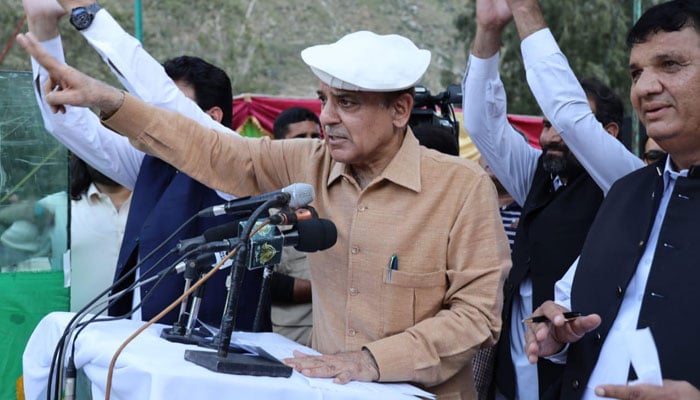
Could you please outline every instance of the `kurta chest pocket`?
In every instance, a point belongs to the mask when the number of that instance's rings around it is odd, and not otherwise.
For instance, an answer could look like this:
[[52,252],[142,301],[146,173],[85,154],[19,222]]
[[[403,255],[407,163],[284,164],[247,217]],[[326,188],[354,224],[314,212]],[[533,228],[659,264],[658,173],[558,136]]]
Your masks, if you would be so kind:
[[442,307],[447,280],[445,271],[437,271],[425,273],[413,273],[400,270],[393,270],[389,273],[384,274],[384,279],[382,287],[381,302],[383,335],[391,335],[401,332],[422,320],[435,315]]

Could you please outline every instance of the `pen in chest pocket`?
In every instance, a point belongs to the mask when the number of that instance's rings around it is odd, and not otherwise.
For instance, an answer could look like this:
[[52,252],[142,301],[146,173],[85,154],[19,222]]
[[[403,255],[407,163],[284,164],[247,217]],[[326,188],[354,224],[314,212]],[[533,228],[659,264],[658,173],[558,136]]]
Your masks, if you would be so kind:
[[390,283],[391,281],[392,271],[398,269],[398,258],[396,254],[392,254],[392,255],[389,260],[389,263],[387,269],[387,282]]

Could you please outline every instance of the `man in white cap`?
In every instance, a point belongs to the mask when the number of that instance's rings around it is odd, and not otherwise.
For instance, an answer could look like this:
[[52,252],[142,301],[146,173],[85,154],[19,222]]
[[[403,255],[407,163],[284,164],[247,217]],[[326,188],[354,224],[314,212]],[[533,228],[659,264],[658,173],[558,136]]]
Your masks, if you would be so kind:
[[333,377],[338,384],[350,381],[407,381],[419,384],[443,398],[461,399],[475,397],[470,360],[479,347],[495,343],[500,330],[501,293],[504,276],[510,265],[508,246],[498,213],[495,191],[487,175],[474,163],[421,147],[407,126],[413,105],[413,88],[428,67],[430,52],[418,49],[410,40],[396,35],[379,36],[370,32],[355,32],[333,44],[310,47],[301,56],[321,81],[318,92],[322,105],[321,121],[328,139],[281,141],[243,138],[215,133],[176,113],[159,110],[51,58],[29,34],[17,39],[51,75],[49,84],[58,89],[46,95],[46,100],[60,111],[66,105],[99,107],[105,125],[129,138],[134,145],[166,161],[209,186],[241,196],[271,191],[295,182],[307,182],[316,188],[315,208],[338,226],[338,242],[332,249],[309,255],[312,274],[314,314],[312,346],[323,356],[298,355],[285,361],[306,376]]

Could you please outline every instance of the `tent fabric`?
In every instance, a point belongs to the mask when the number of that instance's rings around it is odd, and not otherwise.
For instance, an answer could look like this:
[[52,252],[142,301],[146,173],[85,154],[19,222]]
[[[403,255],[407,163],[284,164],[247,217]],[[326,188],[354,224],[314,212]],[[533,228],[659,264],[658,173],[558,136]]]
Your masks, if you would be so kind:
[[[261,95],[244,94],[234,98],[233,107],[233,128],[244,136],[255,137],[267,136],[272,137],[272,129],[275,117],[283,110],[293,107],[304,107],[320,115],[321,109],[320,100],[313,98],[290,98]],[[539,149],[539,138],[542,128],[542,117],[515,115],[508,115],[508,120],[515,128],[524,133],[530,145]],[[472,160],[478,160],[479,154],[464,128],[461,109],[455,109],[455,113],[460,124],[460,156]]]
[[543,121],[542,117],[518,115],[508,115],[509,122],[517,129],[524,133],[530,145],[536,148],[540,149],[539,138],[543,128]]
[[[530,145],[536,148],[540,148],[539,141],[539,137],[543,126],[541,117],[514,115],[508,115],[508,119],[512,126],[522,132]],[[454,111],[460,123],[460,134],[459,139],[460,157],[469,159],[473,161],[478,161],[480,157],[479,153],[468,134],[464,128],[462,112],[461,109]]]
[[[260,130],[260,134],[272,137],[272,129],[274,120],[281,111],[293,107],[303,107],[308,109],[319,115],[321,110],[320,100],[313,98],[289,98],[259,95],[246,94],[235,97],[233,103],[233,126],[235,130],[239,131],[241,126],[248,124],[252,124]],[[247,127],[247,131],[250,132],[250,127]]]

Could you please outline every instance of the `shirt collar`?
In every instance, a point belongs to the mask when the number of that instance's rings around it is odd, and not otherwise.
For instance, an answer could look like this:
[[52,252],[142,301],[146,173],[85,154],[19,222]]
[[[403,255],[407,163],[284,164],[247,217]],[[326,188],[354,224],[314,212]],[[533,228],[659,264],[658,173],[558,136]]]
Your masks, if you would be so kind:
[[658,173],[663,176],[664,182],[664,190],[667,189],[671,181],[675,181],[679,177],[687,177],[688,173],[688,169],[684,169],[679,171],[674,171],[673,166],[670,155],[666,159],[663,174],[660,170],[659,166],[656,167]]
[[556,176],[552,178],[552,185],[554,189],[555,192],[559,190],[561,188],[566,186],[566,183],[562,181],[559,175],[556,175]]
[[88,202],[94,204],[100,202],[106,195],[99,191],[94,183],[91,183],[88,189],[86,194]]
[[[421,189],[420,175],[420,145],[409,127],[399,150],[380,176],[380,179],[385,179],[419,193]],[[327,185],[329,186],[337,179],[342,176],[351,177],[352,175],[347,164],[335,162],[330,171]]]

